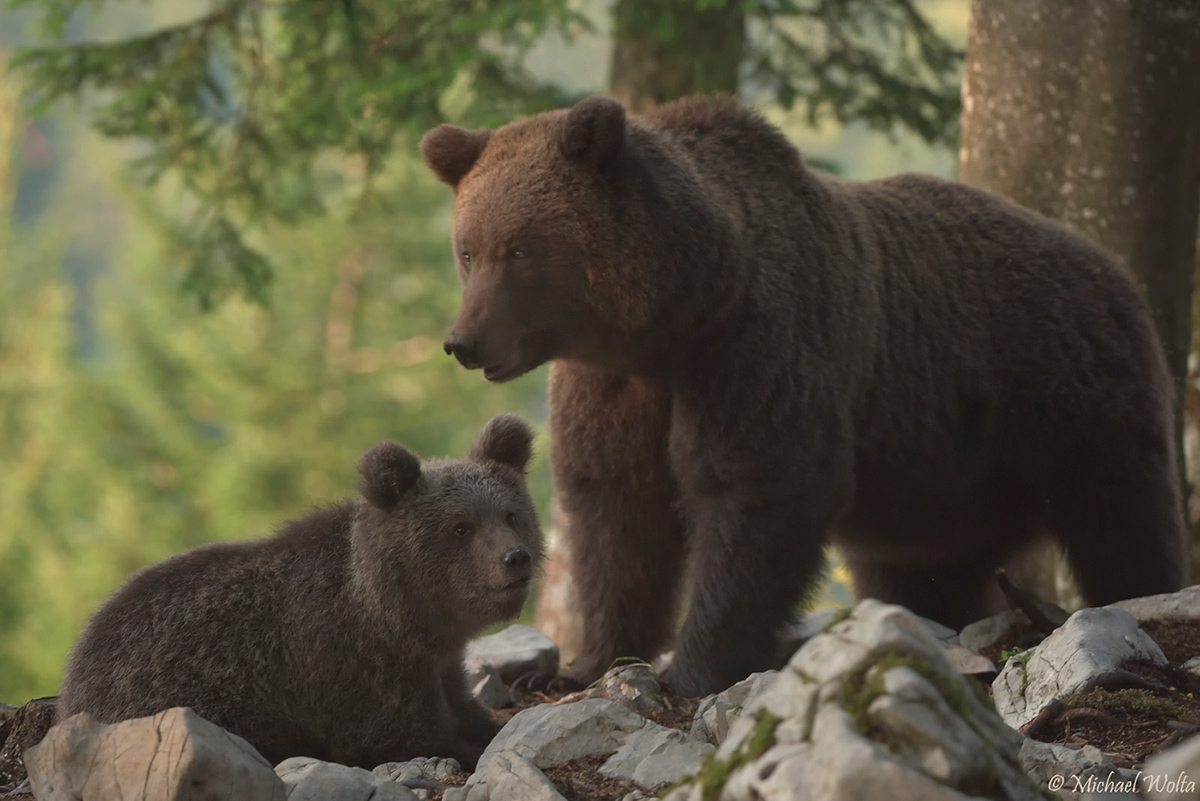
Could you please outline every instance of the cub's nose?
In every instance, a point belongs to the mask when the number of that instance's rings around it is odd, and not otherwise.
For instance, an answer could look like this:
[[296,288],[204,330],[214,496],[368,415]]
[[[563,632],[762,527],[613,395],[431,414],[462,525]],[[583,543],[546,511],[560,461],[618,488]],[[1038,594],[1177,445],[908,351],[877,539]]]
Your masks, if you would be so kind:
[[454,355],[463,367],[470,369],[475,369],[481,366],[478,360],[477,349],[475,343],[464,341],[452,335],[444,341],[444,349],[447,354]]
[[510,572],[519,578],[527,578],[532,576],[532,558],[529,552],[523,548],[515,548],[506,552],[502,558],[503,563]]

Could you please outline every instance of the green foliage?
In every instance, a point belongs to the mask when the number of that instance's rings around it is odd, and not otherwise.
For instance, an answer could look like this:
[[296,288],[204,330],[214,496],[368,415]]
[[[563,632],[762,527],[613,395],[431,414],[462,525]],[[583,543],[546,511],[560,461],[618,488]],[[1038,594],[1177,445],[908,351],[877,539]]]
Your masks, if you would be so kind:
[[1163,720],[1177,720],[1192,724],[1200,724],[1200,716],[1168,698],[1164,698],[1144,689],[1126,689],[1114,691],[1096,689],[1084,694],[1070,694],[1059,699],[1067,709],[1088,708],[1131,715],[1144,715]]
[[[438,332],[448,329],[461,293],[449,261],[445,191],[413,156],[395,158],[378,172],[382,200],[358,208],[353,228],[335,214],[299,229],[264,226],[261,242],[290,276],[276,287],[272,311],[235,297],[205,314],[180,298],[163,266],[189,257],[177,239],[153,235],[159,227],[143,222],[132,228],[109,273],[93,284],[99,354],[85,359],[77,346],[74,320],[84,300],[53,266],[63,258],[50,231],[7,261],[0,297],[0,548],[0,699],[14,703],[55,692],[68,649],[87,616],[136,568],[209,541],[257,538],[316,504],[353,494],[357,458],[381,438],[400,440],[425,457],[462,456],[490,416],[508,410],[536,419],[544,416],[545,371],[499,386],[490,386],[442,353]],[[530,479],[543,513],[550,493],[543,441]],[[130,194],[146,217],[163,214],[155,200],[138,191]]]
[[[89,42],[23,49],[13,62],[32,87],[36,114],[63,98],[90,98],[95,128],[108,137],[138,140],[144,149],[134,166],[148,184],[171,172],[192,202],[188,227],[193,249],[183,287],[209,308],[230,288],[262,301],[271,271],[262,250],[245,242],[247,236],[269,221],[298,222],[325,209],[317,160],[329,151],[360,155],[366,192],[394,149],[412,146],[412,135],[450,116],[465,124],[496,124],[519,112],[551,107],[562,100],[555,92],[536,85],[520,68],[522,54],[546,29],[581,22],[563,0],[403,0],[291,0],[271,5],[258,0],[222,0],[194,20],[112,42]],[[86,3],[81,0],[8,0],[8,8],[30,7],[40,14],[42,31],[61,37],[67,18]]]
[[672,785],[662,792],[659,797],[665,797],[680,787],[691,784],[699,784],[703,801],[716,801],[733,773],[761,756],[775,744],[775,732],[783,718],[763,707],[754,712],[754,726],[749,735],[728,759],[719,759],[714,752],[706,754],[696,775]]
[[[15,60],[42,110],[64,98],[89,99],[96,128],[109,137],[139,141],[141,149],[134,165],[143,181],[153,184],[169,173],[189,200],[183,224],[174,228],[188,242],[182,288],[207,309],[234,293],[265,303],[276,263],[255,239],[273,221],[296,223],[323,214],[326,205],[318,162],[325,153],[358,154],[363,172],[362,192],[369,197],[375,176],[397,147],[411,147],[413,134],[447,118],[464,125],[495,125],[518,115],[565,104],[572,98],[532,80],[520,65],[529,47],[547,32],[576,30],[588,22],[561,0],[289,0],[217,0],[193,20],[109,42],[89,42],[25,48]],[[636,14],[619,23],[619,36],[650,32],[665,52],[691,53],[693,34],[676,19],[693,8],[707,14],[738,2],[748,24],[743,67],[743,86],[755,97],[805,108],[811,122],[828,113],[841,122],[859,120],[880,131],[911,129],[929,143],[953,144],[957,137],[961,53],[936,33],[912,0],[677,0],[663,4],[636,3]],[[108,0],[7,0],[7,7],[32,9],[45,36],[62,39],[69,20]],[[692,69],[704,73],[705,58],[697,54]]]
[[800,104],[812,125],[825,113],[842,123],[859,120],[875,130],[891,133],[902,128],[916,132],[925,142],[956,146],[960,111],[961,64],[964,54],[936,32],[912,0],[746,0],[746,13],[762,25],[762,35],[748,38],[747,80],[756,90],[772,97],[787,108]]

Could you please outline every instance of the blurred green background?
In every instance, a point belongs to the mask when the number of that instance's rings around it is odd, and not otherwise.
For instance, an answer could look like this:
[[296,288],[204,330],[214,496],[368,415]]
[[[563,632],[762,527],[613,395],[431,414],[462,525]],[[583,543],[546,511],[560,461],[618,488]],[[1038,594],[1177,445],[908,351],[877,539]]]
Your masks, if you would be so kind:
[[[525,77],[546,90],[479,112],[458,83],[431,87],[433,111],[382,135],[388,147],[357,153],[314,145],[310,185],[297,190],[291,206],[256,216],[245,202],[230,217],[251,224],[246,245],[269,258],[274,281],[257,285],[255,258],[225,253],[199,264],[197,255],[223,235],[219,225],[196,234],[197,196],[187,177],[169,173],[151,187],[130,170],[131,161],[154,155],[144,142],[104,138],[91,127],[99,101],[53,103],[36,113],[15,103],[27,77],[16,69],[0,78],[0,700],[13,703],[56,692],[67,651],[88,614],[137,568],[201,543],[260,536],[308,508],[352,493],[356,459],[380,438],[397,439],[426,457],[461,456],[487,418],[504,410],[522,413],[541,427],[532,482],[539,505],[548,516],[550,486],[545,454],[545,368],[504,386],[490,386],[443,354],[440,346],[461,296],[449,249],[451,192],[429,175],[414,151],[421,129],[436,120],[488,121],[608,89],[612,47],[611,2],[570,3],[575,22],[531,36],[519,53]],[[884,132],[796,106],[786,110],[772,94],[758,102],[809,157],[855,179],[915,171],[952,176],[956,153],[902,128]],[[91,4],[46,1],[0,11],[0,63],[23,45],[46,41],[45,8],[62,12],[66,41],[110,41],[192,20],[198,12],[192,0]],[[969,9],[966,0],[932,0],[918,5],[947,41],[964,46]],[[835,585],[822,600],[846,600],[845,586]],[[314,109],[336,119],[339,108]]]

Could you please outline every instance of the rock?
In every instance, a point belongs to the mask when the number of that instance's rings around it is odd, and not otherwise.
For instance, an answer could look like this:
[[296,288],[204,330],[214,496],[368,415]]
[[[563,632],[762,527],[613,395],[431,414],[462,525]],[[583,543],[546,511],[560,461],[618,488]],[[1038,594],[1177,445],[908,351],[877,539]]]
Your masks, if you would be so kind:
[[1038,646],[1027,661],[1010,660],[993,683],[993,696],[997,711],[1010,726],[1018,729],[1027,724],[1053,699],[1078,691],[1086,684],[1117,669],[1129,659],[1144,659],[1166,666],[1167,661],[1160,648],[1139,628],[1133,616],[1121,609],[1107,607],[1083,609],[1073,615]]
[[928,618],[917,616],[918,619],[924,624],[931,634],[945,645],[956,645],[960,644],[958,632],[938,622]]
[[1028,618],[1021,610],[1007,610],[1005,612],[987,617],[967,625],[960,631],[960,645],[968,650],[978,652],[1003,642],[1017,627],[1030,625]]
[[[464,772],[456,759],[435,757],[433,758],[416,758],[402,762],[389,762],[375,767],[372,772],[377,777],[398,783],[408,780],[420,780],[444,783]],[[427,798],[431,791],[427,789],[412,789],[413,796],[422,801]]]
[[999,671],[995,664],[985,657],[960,645],[946,645],[945,650],[946,655],[950,662],[959,673],[970,676],[986,676],[990,681]]
[[633,663],[618,666],[609,670],[602,678],[599,687],[600,695],[641,715],[655,711],[662,711],[665,707],[661,700],[662,690],[657,675],[652,667],[645,663]]
[[1121,601],[1113,604],[1109,608],[1119,608],[1129,613],[1139,621],[1184,621],[1200,619],[1200,583],[1174,593],[1155,595]]
[[0,786],[15,786],[22,783],[27,775],[23,759],[23,752],[39,743],[55,723],[57,698],[34,699],[20,708],[6,705],[5,720],[0,721],[0,730],[5,734],[0,739]]
[[487,786],[490,801],[566,801],[541,770],[524,758],[512,752],[503,752],[498,754],[489,762],[487,770]]
[[494,666],[505,684],[510,684],[518,678],[528,673],[557,674],[559,666],[559,653],[557,645],[544,634],[529,626],[514,624],[495,634],[477,639],[468,644],[464,661],[468,673],[478,670],[479,664],[490,664]]
[[580,757],[597,755],[617,751],[628,735],[647,726],[655,725],[624,707],[609,700],[596,698],[568,704],[542,704],[521,711],[510,720],[488,746],[479,760],[476,775],[482,772],[490,759],[500,752],[510,751],[530,761],[539,768],[551,767]]
[[643,788],[654,788],[674,783],[696,771],[704,755],[714,750],[712,745],[695,741],[680,731],[648,723],[644,728],[629,735],[615,754],[600,767],[599,772],[602,776],[633,783]]
[[118,801],[198,801],[210,799],[226,801],[283,801],[287,797],[283,784],[263,757],[245,740],[218,727],[187,708],[173,708],[152,716],[104,726],[84,712],[54,726],[41,743],[26,750],[25,759],[34,795],[41,801],[76,801],[85,798]]
[[726,739],[730,726],[745,707],[761,694],[773,686],[779,675],[779,671],[767,671],[754,674],[723,692],[703,699],[698,707],[693,719],[690,736],[694,739],[719,745]]
[[1196,656],[1188,660],[1181,665],[1181,669],[1195,675],[1200,676],[1200,656]]
[[879,798],[894,801],[964,801],[981,797],[1001,801],[1041,801],[1041,792],[1021,768],[1018,757],[1022,737],[1007,726],[978,696],[970,680],[954,670],[939,641],[922,621],[903,608],[866,599],[848,617],[808,642],[794,655],[772,686],[748,704],[711,760],[705,764],[696,780],[670,793],[669,801],[692,801],[719,797],[724,801],[854,801]]
[[[964,627],[959,636],[959,644],[971,651],[982,651],[1003,642],[1017,629],[1027,629],[1031,627],[1031,623],[1027,615],[1021,610],[1011,609],[1002,613],[979,620]],[[1038,603],[1037,607],[1054,627],[1061,626],[1069,618],[1069,613],[1054,604],[1048,603]]]
[[662,693],[656,670],[647,663],[639,662],[613,667],[591,686],[584,689],[567,695],[560,699],[559,703],[568,704],[592,698],[603,698],[620,704],[641,715],[666,709],[661,699]]
[[780,637],[780,652],[775,663],[785,663],[805,642],[821,633],[836,620],[845,617],[850,610],[839,608],[827,608],[806,613],[800,616],[786,627]]
[[417,758],[402,762],[388,762],[375,767],[372,773],[382,778],[395,782],[413,779],[437,782],[444,782],[453,777],[463,773],[462,767],[456,759],[435,757],[433,758]]
[[466,674],[466,684],[472,694],[481,704],[490,709],[497,709],[506,708],[514,704],[513,696],[504,683],[498,670],[491,663],[482,662],[471,664],[470,669]]
[[1193,737],[1148,760],[1144,768],[1140,787],[1151,801],[1181,801],[1200,797],[1197,789],[1200,778],[1200,737]]
[[319,760],[308,757],[294,757],[283,761],[274,769],[287,791],[287,801],[379,801],[417,801],[417,796],[410,790],[384,777],[363,769]]
[[1065,801],[1074,801],[1084,798],[1089,782],[1136,782],[1137,772],[1118,769],[1103,752],[1092,746],[1086,745],[1078,749],[1025,738],[1019,754],[1021,766],[1032,779],[1045,789],[1058,794]]

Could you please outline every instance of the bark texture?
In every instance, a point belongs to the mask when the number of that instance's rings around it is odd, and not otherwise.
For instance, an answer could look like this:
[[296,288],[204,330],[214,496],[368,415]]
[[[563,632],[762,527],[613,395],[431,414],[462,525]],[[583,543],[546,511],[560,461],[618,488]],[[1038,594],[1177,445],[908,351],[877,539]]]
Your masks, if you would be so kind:
[[1058,0],[973,0],[963,93],[963,120],[959,170],[961,180],[999,193],[1063,223],[1106,248],[1131,271],[1145,292],[1163,342],[1178,401],[1177,425],[1182,434],[1182,409],[1192,328],[1191,312],[1200,196],[1200,5],[1193,0],[1106,0],[1102,2],[1062,2]]

